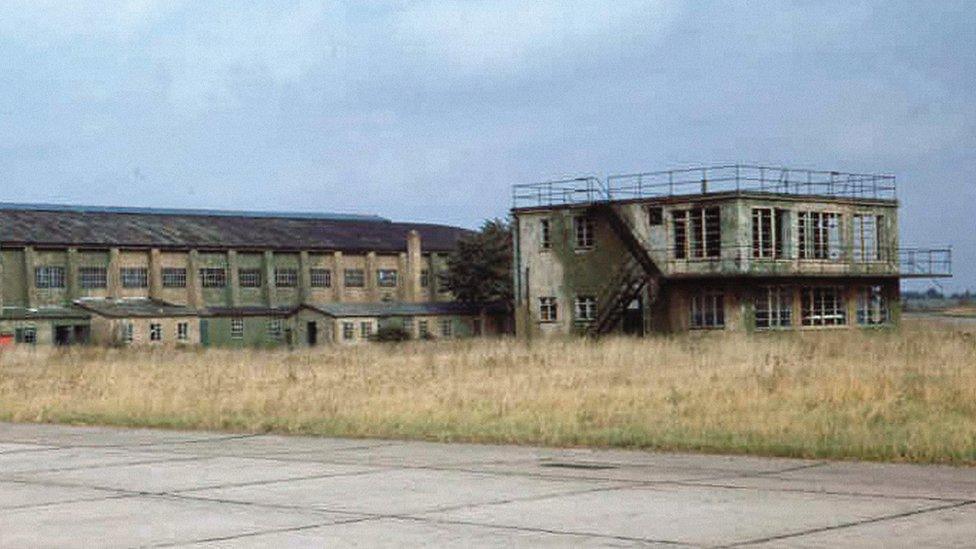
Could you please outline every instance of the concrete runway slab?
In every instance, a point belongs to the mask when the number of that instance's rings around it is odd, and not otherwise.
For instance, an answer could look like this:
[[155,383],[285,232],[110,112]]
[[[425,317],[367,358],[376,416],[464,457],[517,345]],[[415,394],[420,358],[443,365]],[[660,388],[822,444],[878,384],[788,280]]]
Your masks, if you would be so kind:
[[926,546],[967,547],[976,545],[976,468],[964,468],[655,453],[636,451],[544,448],[102,428],[0,423],[0,547],[250,546],[255,547],[374,546],[643,546],[647,545],[821,547]]

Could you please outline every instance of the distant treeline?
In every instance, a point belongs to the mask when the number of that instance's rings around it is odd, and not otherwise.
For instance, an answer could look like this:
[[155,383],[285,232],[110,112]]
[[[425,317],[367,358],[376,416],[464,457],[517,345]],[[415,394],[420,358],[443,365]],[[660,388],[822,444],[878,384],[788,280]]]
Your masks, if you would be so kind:
[[968,303],[976,300],[976,295],[970,290],[949,294],[945,294],[934,287],[923,292],[917,291],[905,291],[901,292],[902,299],[909,300],[951,300]]

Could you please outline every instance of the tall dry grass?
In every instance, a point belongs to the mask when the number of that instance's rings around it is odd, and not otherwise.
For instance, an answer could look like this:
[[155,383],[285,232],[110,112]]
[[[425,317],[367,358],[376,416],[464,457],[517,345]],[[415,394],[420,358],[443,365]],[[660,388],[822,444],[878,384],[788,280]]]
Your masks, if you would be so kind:
[[668,338],[542,341],[480,340],[289,351],[171,350],[148,351],[103,349],[11,351],[0,356],[0,420],[81,423],[369,437],[391,437],[559,445],[593,445],[773,455],[965,463],[976,463],[976,332],[964,328],[914,324],[895,331],[829,331],[782,334],[682,336]]

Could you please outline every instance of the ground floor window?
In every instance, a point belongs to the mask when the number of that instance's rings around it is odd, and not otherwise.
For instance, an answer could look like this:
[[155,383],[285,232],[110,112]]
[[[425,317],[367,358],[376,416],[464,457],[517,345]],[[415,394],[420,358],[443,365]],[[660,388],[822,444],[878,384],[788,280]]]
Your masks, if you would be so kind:
[[350,340],[354,339],[355,335],[355,326],[353,322],[342,322],[342,332],[344,340]]
[[724,293],[720,291],[707,290],[694,294],[691,299],[690,326],[693,329],[721,328],[724,327]]
[[789,327],[792,323],[792,293],[791,288],[782,286],[770,286],[758,288],[755,303],[755,326],[760,329]]
[[271,341],[281,341],[283,337],[283,327],[281,319],[270,319],[268,322],[268,336]]
[[577,296],[574,307],[576,320],[583,322],[591,322],[595,320],[596,316],[596,298],[593,296]]
[[243,339],[244,335],[245,327],[244,320],[241,318],[235,318],[231,319],[230,330],[230,337],[233,339]]
[[453,325],[451,319],[441,319],[440,321],[441,337],[452,337],[453,333]]
[[161,324],[155,323],[151,323],[149,329],[150,341],[162,341],[162,328]]
[[186,342],[189,338],[189,322],[178,322],[177,325],[177,340],[181,342]]
[[558,314],[557,309],[557,301],[555,297],[540,297],[540,320],[544,322],[556,322]]
[[133,343],[134,337],[134,323],[125,323],[122,327],[122,339],[124,343],[129,344]]
[[369,339],[372,334],[373,326],[372,322],[368,321],[364,321],[360,323],[360,335],[362,339]]
[[858,295],[857,322],[861,325],[880,325],[889,322],[889,315],[888,304],[881,286],[877,285],[873,285],[867,287],[859,288]]
[[426,320],[419,320],[418,325],[419,337],[426,338],[430,336],[429,327],[429,322]]
[[801,298],[802,308],[802,325],[807,326],[829,326],[846,324],[845,305],[841,287],[816,287],[803,289]]
[[17,328],[15,331],[15,343],[35,344],[37,340],[37,332],[36,327],[30,326],[29,327]]
[[402,327],[404,331],[408,334],[412,336],[414,328],[414,317],[404,317],[402,323]]

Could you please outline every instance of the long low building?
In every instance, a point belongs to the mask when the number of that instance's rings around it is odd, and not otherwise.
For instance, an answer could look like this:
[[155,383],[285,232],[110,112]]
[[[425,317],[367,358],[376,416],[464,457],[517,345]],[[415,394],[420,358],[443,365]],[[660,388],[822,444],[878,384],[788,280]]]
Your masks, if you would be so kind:
[[0,204],[0,342],[29,344],[184,345],[251,346],[347,344],[370,340],[385,326],[399,327],[415,338],[461,337],[499,331],[502,320],[483,304],[458,303],[440,281],[449,254],[467,230],[443,225],[392,222],[377,216],[149,209]]

